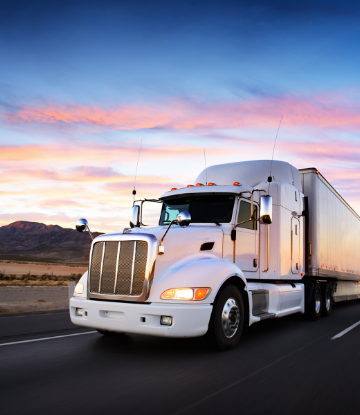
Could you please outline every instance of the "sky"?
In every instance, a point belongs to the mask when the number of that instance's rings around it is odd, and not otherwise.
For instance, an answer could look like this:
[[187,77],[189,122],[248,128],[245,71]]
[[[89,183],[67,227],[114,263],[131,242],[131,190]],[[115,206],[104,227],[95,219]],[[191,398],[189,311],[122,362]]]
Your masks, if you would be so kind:
[[[277,130],[282,117],[273,159],[285,160],[298,168],[316,167],[360,215],[360,55],[360,3],[355,1],[259,1],[255,0],[189,1],[120,1],[34,1],[0,0],[0,226],[19,220],[34,221],[74,228],[77,218],[86,217],[91,229],[105,232],[121,230],[129,221],[137,162],[137,196],[155,198],[174,187],[182,187],[192,183],[205,166],[204,148],[207,166],[245,160],[271,159]],[[158,214],[150,210],[149,221]]]

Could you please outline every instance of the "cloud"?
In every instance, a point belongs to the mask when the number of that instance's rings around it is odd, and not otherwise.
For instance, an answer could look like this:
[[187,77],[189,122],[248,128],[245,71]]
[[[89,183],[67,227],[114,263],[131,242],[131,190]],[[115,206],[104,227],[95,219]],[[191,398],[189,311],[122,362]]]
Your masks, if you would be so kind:
[[347,131],[360,131],[360,101],[348,91],[341,93],[328,93],[309,96],[285,95],[280,96],[266,95],[259,98],[251,98],[239,101],[225,101],[207,102],[191,99],[173,99],[168,102],[146,104],[126,105],[105,108],[84,106],[73,104],[50,104],[41,106],[37,105],[22,108],[16,111],[5,111],[3,117],[6,122],[17,124],[50,124],[61,125],[65,124],[73,126],[88,125],[119,130],[157,129],[186,130],[240,129],[252,127],[276,127],[282,114],[284,127],[304,127],[329,128]]
[[350,140],[328,138],[324,138],[319,140],[289,141],[280,142],[279,144],[281,149],[286,152],[295,154],[299,157],[314,160],[317,164],[320,160],[321,163],[328,162],[346,163],[348,162],[359,163],[360,159],[360,144]]

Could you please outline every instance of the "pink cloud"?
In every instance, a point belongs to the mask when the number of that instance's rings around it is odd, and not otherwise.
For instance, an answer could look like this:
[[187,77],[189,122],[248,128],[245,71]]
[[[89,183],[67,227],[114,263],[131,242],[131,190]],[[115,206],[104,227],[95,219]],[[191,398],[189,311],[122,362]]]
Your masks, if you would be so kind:
[[279,142],[279,147],[284,151],[295,154],[298,156],[310,159],[315,162],[333,161],[344,162],[360,162],[360,145],[350,140],[326,138],[320,140],[288,141]]
[[[42,145],[4,146],[0,146],[0,160],[9,164],[13,162],[32,163],[35,161],[42,163],[56,162],[57,167],[61,164],[77,164],[80,158],[82,163],[107,163],[111,161],[119,162],[121,160],[132,158],[135,164],[139,149],[138,145],[124,144],[87,144],[85,145],[80,142],[70,143]],[[198,146],[182,145],[164,145],[150,147],[142,146],[141,153],[141,158],[145,158],[153,160],[167,158],[170,156],[175,156],[179,157],[184,156],[190,157],[194,156],[198,157],[204,150]],[[210,154],[227,154],[227,149],[210,149],[206,150]],[[84,175],[86,171],[80,170],[78,175]],[[107,174],[104,169],[103,170],[104,174]],[[98,175],[101,174],[99,169]]]
[[262,99],[250,99],[243,101],[222,101],[205,103],[198,101],[182,99],[174,99],[169,102],[158,103],[149,105],[125,105],[107,108],[82,106],[74,104],[51,104],[40,106],[25,107],[15,112],[7,112],[4,116],[5,120],[12,123],[52,124],[61,123],[72,125],[80,124],[107,127],[114,129],[129,130],[160,128],[179,130],[204,129],[218,129],[258,127],[276,127],[282,114],[283,116],[283,126],[294,127],[294,126],[332,128],[355,131],[360,131],[360,106],[358,100],[346,94],[326,94],[306,97],[290,95],[291,96],[266,97]]

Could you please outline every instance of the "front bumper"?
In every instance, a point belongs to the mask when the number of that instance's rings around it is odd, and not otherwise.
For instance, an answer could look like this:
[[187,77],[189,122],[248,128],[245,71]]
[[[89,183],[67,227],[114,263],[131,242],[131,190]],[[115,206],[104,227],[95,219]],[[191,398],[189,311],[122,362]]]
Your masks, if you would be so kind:
[[[196,337],[204,335],[207,331],[213,306],[208,304],[203,305],[199,304],[161,304],[157,303],[145,304],[127,303],[100,301],[77,298],[74,297],[70,299],[70,317],[72,322],[77,325],[103,330],[118,332],[132,333],[168,337]],[[160,320],[161,316],[172,316],[172,326],[161,325]],[[79,316],[75,315],[76,308],[83,308],[83,316]]]

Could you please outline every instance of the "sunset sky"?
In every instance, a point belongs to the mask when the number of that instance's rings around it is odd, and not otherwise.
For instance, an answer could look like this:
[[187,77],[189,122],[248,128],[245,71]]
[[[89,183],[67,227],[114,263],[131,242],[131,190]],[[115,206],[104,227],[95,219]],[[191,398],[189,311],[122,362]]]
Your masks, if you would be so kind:
[[142,146],[138,168],[137,189],[138,197],[157,197],[169,189],[192,183],[204,166],[204,147],[208,165],[247,160],[271,158],[279,120],[283,117],[275,151],[275,159],[287,161],[298,168],[317,167],[354,209],[360,213],[360,26],[360,1],[259,1],[255,0],[217,1],[119,1],[60,1],[10,0],[0,2],[0,226],[19,220],[28,220],[73,227],[79,217],[87,218],[92,230],[115,231],[128,225],[140,141]]

